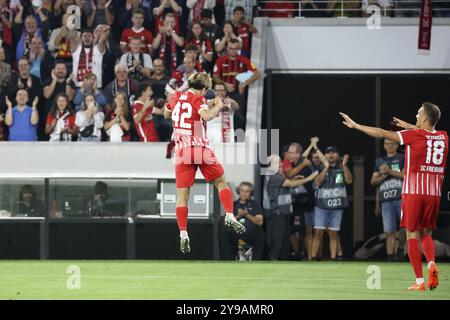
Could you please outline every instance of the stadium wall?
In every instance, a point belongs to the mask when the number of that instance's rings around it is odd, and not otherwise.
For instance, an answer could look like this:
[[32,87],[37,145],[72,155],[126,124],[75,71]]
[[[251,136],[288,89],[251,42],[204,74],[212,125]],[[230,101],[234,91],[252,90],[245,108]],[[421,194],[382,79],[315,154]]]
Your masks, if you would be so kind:
[[430,55],[418,55],[418,32],[419,18],[411,18],[381,19],[380,29],[368,29],[366,18],[340,19],[270,19],[267,31],[267,58],[266,69],[295,71],[307,70],[316,72],[320,70],[365,72],[370,71],[385,71],[392,72],[421,70],[443,72],[450,72],[450,22],[443,18],[433,18]]

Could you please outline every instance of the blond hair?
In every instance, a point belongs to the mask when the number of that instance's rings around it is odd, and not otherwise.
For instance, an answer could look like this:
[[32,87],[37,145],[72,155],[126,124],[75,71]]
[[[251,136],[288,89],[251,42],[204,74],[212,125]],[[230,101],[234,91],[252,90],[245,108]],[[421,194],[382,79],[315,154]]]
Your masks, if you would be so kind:
[[206,73],[204,72],[200,72],[202,73],[195,73],[188,78],[188,82],[189,88],[192,88],[197,90],[201,90],[205,88],[210,89],[212,85],[212,80],[210,76]]

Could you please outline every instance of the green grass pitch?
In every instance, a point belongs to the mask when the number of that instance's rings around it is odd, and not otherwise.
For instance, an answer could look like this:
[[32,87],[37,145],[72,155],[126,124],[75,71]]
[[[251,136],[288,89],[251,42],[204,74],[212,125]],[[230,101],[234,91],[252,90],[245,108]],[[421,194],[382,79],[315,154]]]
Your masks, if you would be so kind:
[[[438,264],[440,275],[440,285],[437,290],[422,292],[410,292],[405,289],[414,282],[413,270],[408,263],[352,262],[253,262],[157,261],[54,261],[50,260],[36,261],[10,261],[2,260],[0,264],[0,299],[182,299],[334,299],[450,299],[450,264]],[[380,266],[381,288],[369,290],[367,286],[367,279],[372,275],[366,272],[369,265]],[[66,269],[71,265],[77,265],[80,269],[80,289],[67,289],[67,281],[70,276]]]

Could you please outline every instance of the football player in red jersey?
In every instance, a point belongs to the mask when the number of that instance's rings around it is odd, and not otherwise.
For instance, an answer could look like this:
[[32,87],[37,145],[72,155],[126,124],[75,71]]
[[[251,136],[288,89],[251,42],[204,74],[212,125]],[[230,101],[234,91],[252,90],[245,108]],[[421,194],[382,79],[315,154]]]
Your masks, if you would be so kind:
[[205,73],[195,73],[189,77],[188,84],[189,90],[185,92],[176,92],[171,96],[170,101],[166,104],[165,117],[172,119],[173,127],[173,139],[176,145],[176,176],[177,198],[176,211],[177,221],[180,233],[180,249],[182,253],[190,253],[189,237],[187,231],[188,202],[190,187],[194,184],[196,169],[200,169],[206,181],[213,182],[219,192],[219,199],[226,213],[224,223],[238,233],[245,233],[245,227],[237,221],[233,214],[233,195],[224,178],[224,170],[210,147],[206,132],[206,122],[215,118],[223,107],[222,98],[216,97],[213,101],[212,106],[209,107],[204,96],[207,90],[211,88],[212,82],[210,76]]
[[436,228],[436,223],[439,212],[439,207],[448,150],[448,132],[435,130],[435,126],[441,115],[439,107],[426,101],[419,109],[416,118],[416,126],[394,117],[394,123],[407,130],[397,132],[389,131],[378,128],[361,125],[352,120],[347,114],[340,113],[344,119],[343,123],[349,128],[356,129],[372,137],[388,139],[405,145],[405,155],[404,178],[402,192],[402,213],[401,226],[407,229],[408,249],[408,255],[416,276],[416,283],[408,290],[426,290],[423,277],[422,262],[422,257],[419,246],[419,240],[428,263],[428,286],[430,290],[436,289],[438,285],[438,271],[435,261],[435,247],[431,236],[432,230]]

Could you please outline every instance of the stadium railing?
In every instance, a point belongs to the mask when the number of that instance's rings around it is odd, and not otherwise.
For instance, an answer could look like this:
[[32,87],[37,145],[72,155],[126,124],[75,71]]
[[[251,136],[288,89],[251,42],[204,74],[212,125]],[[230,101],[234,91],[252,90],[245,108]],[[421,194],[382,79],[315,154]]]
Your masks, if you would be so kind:
[[[381,10],[381,14],[385,16],[393,15],[395,17],[396,13],[407,12],[413,12],[419,17],[423,0],[398,0],[390,1],[391,6],[381,5],[377,3],[373,4],[368,1],[354,0],[344,0],[336,1],[336,7],[331,9],[325,8],[303,8],[303,5],[307,3],[303,1],[284,1],[262,0],[258,2],[257,15],[261,17],[268,12],[288,12],[293,14],[296,18],[301,17],[305,17],[305,12],[324,13],[324,16],[340,17],[344,18],[349,17],[345,14],[351,14],[357,16],[363,16],[366,14],[372,14],[372,10],[366,8],[369,6],[378,6]],[[432,10],[434,15],[444,15],[450,18],[450,0],[433,0],[433,6]],[[284,4],[293,4],[297,6],[293,9],[285,8],[264,8],[264,4],[271,4],[269,3]],[[331,2],[328,0],[314,0],[313,3],[321,5]],[[347,8],[348,3],[355,7],[359,4],[361,6],[357,8]],[[363,6],[364,2],[367,4]],[[406,5],[409,7],[402,7]]]

